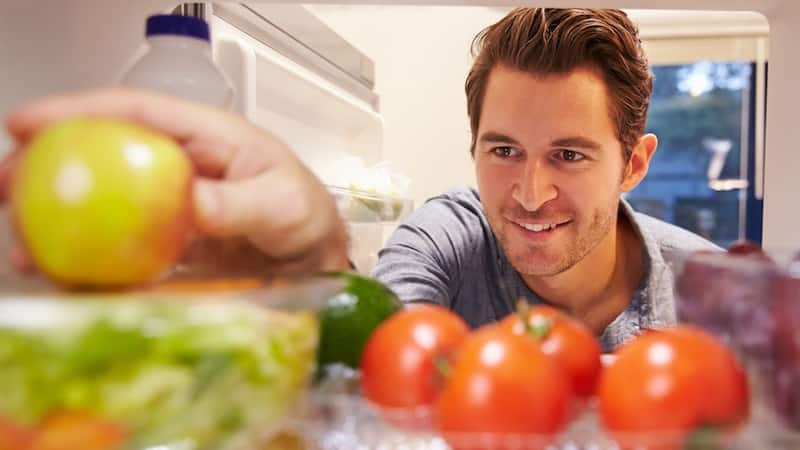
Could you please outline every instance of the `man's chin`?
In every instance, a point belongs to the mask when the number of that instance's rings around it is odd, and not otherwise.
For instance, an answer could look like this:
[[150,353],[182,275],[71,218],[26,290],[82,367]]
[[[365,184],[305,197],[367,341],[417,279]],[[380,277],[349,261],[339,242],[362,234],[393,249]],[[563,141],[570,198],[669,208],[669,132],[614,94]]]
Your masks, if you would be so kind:
[[522,259],[512,258],[510,262],[514,269],[521,274],[526,276],[543,277],[554,276],[564,272],[573,265],[560,258],[548,259],[544,259],[537,258],[537,261],[530,261],[530,259]]

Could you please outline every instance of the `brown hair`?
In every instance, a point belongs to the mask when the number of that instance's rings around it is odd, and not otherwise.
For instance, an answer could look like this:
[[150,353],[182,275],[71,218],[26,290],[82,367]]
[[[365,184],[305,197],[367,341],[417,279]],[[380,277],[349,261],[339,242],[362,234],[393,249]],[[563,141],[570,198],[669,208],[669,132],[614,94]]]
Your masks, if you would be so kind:
[[472,52],[475,59],[465,84],[472,135],[470,152],[474,152],[483,100],[490,72],[498,64],[537,75],[566,74],[578,68],[589,68],[600,71],[609,93],[611,117],[616,126],[617,136],[622,145],[626,162],[630,157],[632,149],[644,131],[652,86],[652,75],[642,48],[637,28],[623,11],[615,10],[531,8],[517,8],[495,24],[484,29],[473,39]]

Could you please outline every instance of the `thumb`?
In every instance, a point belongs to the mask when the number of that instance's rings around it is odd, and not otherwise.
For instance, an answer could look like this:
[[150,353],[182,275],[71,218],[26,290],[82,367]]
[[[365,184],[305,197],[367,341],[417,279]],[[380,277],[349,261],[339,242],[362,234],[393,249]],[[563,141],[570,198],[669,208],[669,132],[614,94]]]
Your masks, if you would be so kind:
[[217,237],[243,236],[254,227],[252,216],[254,212],[251,207],[250,197],[255,197],[253,190],[248,185],[252,178],[239,181],[219,181],[200,178],[195,181],[193,193],[195,223],[201,232]]
[[308,251],[325,233],[324,220],[312,220],[313,211],[320,209],[313,187],[295,174],[276,170],[256,177],[237,180],[220,180],[198,179],[194,185],[195,221],[200,231],[215,237],[246,237],[268,256],[279,259],[294,256]]

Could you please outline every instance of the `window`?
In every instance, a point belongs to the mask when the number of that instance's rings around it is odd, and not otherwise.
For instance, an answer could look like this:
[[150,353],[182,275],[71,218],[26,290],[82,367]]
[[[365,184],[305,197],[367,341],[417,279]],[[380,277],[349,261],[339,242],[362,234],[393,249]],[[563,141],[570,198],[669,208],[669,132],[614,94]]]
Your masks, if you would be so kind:
[[648,117],[647,131],[657,134],[659,145],[646,178],[628,197],[635,209],[692,231],[723,246],[745,237],[744,224],[741,220],[746,207],[748,137],[751,129],[749,109],[752,99],[753,64],[749,62],[722,62],[701,61],[689,64],[653,66],[654,90]]
[[761,15],[750,13],[628,11],[639,25],[643,43],[655,77],[646,130],[659,136],[659,145],[647,176],[635,190],[625,196],[635,209],[692,231],[724,247],[737,240],[761,241],[762,203],[763,143],[768,23]]

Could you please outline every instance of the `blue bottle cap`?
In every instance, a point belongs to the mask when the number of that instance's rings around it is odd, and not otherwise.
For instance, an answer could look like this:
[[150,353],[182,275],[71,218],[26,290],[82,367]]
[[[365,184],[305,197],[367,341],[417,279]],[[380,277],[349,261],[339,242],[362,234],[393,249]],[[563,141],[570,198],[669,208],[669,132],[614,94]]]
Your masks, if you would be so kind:
[[196,17],[177,15],[155,15],[148,17],[146,24],[146,37],[158,35],[177,35],[190,37],[207,41],[210,41],[209,27],[205,20]]

